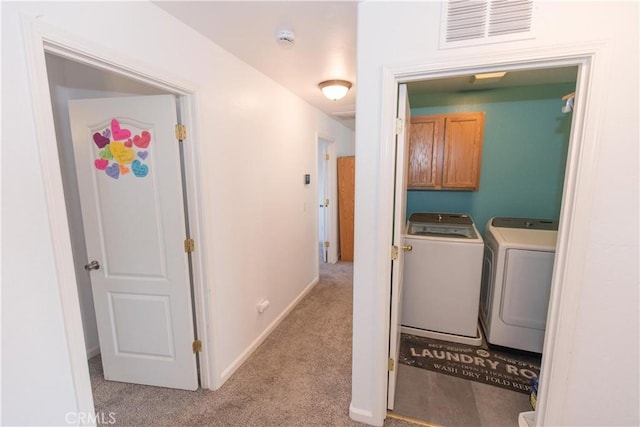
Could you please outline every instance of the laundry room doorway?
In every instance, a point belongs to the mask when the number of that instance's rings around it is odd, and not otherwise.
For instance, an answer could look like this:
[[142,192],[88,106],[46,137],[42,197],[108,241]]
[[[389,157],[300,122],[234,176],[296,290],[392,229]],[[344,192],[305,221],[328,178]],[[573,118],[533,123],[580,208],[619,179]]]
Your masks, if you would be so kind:
[[[575,113],[567,119],[569,123],[565,126],[569,133],[567,138],[568,146],[566,155],[561,161],[562,165],[560,191],[558,203],[558,214],[560,221],[558,237],[558,247],[553,277],[543,358],[543,369],[539,375],[544,386],[538,396],[537,414],[543,419],[547,412],[553,410],[553,403],[546,399],[563,387],[551,378],[550,373],[553,365],[560,366],[568,361],[563,355],[554,361],[553,355],[564,345],[557,339],[559,335],[571,332],[566,329],[576,317],[570,302],[563,301],[561,289],[567,285],[559,280],[560,275],[567,274],[567,260],[569,251],[576,250],[581,246],[575,243],[583,238],[573,230],[563,227],[569,216],[569,212],[587,215],[586,205],[579,204],[575,195],[581,191],[581,182],[588,182],[588,177],[577,167],[591,160],[589,153],[585,154],[585,146],[593,146],[596,142],[591,138],[585,137],[585,130],[591,126],[585,119],[587,93],[592,89],[592,76],[591,57],[597,53],[588,49],[583,55],[571,55],[561,52],[554,58],[547,57],[527,60],[518,60],[511,63],[502,62],[500,66],[492,65],[476,58],[477,64],[470,60],[462,60],[459,68],[447,64],[446,72],[436,66],[421,68],[417,66],[409,72],[406,68],[395,70],[387,70],[386,83],[395,82],[394,91],[388,90],[382,95],[386,106],[396,101],[399,90],[397,84],[418,82],[428,80],[437,83],[443,83],[446,79],[459,77],[468,80],[470,76],[479,72],[490,72],[505,71],[514,73],[527,71],[568,68],[573,70],[576,83],[571,85],[575,92],[572,100]],[[391,147],[397,137],[389,132],[384,136],[385,142]],[[568,109],[562,94],[557,98],[558,109]],[[389,302],[397,303],[399,298],[394,298],[394,286],[391,281]],[[388,343],[391,350],[396,344],[394,335],[390,335]],[[395,166],[384,169],[390,174],[399,169]],[[395,360],[389,360],[390,371],[396,365]],[[389,194],[389,204],[399,196]],[[390,208],[386,212],[399,214],[399,210]],[[552,129],[558,127],[558,123],[547,123]],[[393,391],[387,390],[387,396],[391,395]],[[580,224],[584,227],[588,226],[587,222]],[[394,109],[393,121],[397,117]],[[515,422],[517,414],[510,421]],[[525,194],[527,189],[520,189]],[[389,325],[391,331],[395,326]],[[479,63],[483,64],[486,68],[482,68]],[[509,126],[507,120],[504,125]],[[572,269],[571,273],[578,271]]]
[[[540,354],[523,355],[525,350],[541,353],[553,261],[539,286],[530,287],[540,292],[538,298],[514,296],[510,307],[517,307],[517,324],[528,324],[535,317],[535,327],[518,329],[517,335],[527,336],[532,342],[505,343],[498,323],[489,331],[478,315],[479,302],[492,302],[487,295],[500,295],[501,287],[494,292],[486,289],[483,272],[483,250],[488,238],[486,227],[493,217],[545,218],[557,222],[560,212],[566,158],[571,126],[571,115],[562,112],[562,97],[575,90],[577,66],[541,70],[513,71],[491,84],[473,85],[471,76],[408,83],[412,115],[409,166],[409,188],[406,192],[405,221],[414,220],[409,234],[418,229],[418,221],[426,221],[420,229],[438,231],[432,239],[427,235],[408,235],[398,246],[410,245],[414,248],[408,255],[403,293],[402,350],[398,362],[399,375],[396,412],[441,425],[458,409],[456,424],[506,423],[532,408],[529,402],[530,379],[540,371]],[[455,357],[476,352],[474,348],[484,350],[485,358],[476,354],[473,364],[437,359],[442,349]],[[470,166],[465,166],[461,174],[456,171],[457,161],[452,160],[454,149],[465,165],[478,156],[477,172]],[[416,398],[416,390],[427,390],[437,386],[443,393]],[[463,243],[464,218],[468,219],[473,234]],[[505,370],[507,362],[500,361],[499,357],[511,359],[509,365],[521,367],[517,375]],[[448,189],[455,180],[474,189]],[[498,344],[506,348],[493,353]],[[441,223],[431,222],[432,218],[441,218]],[[451,233],[447,243],[444,232]],[[523,295],[521,290],[509,293]]]

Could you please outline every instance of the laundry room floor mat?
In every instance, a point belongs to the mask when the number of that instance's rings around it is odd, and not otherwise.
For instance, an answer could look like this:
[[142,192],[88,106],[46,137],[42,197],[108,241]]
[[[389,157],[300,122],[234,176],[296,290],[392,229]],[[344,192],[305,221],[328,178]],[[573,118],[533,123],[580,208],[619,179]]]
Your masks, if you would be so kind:
[[531,391],[530,384],[531,378],[539,376],[541,357],[536,355],[528,355],[492,350],[484,342],[481,347],[443,341],[406,334],[402,334],[399,361],[400,363],[444,374],[491,385],[527,394]]

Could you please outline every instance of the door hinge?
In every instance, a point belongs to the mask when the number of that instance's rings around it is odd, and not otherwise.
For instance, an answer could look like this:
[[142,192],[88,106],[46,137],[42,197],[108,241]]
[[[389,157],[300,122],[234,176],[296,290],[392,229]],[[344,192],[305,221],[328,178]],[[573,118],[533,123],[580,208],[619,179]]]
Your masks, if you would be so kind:
[[394,359],[390,358],[388,360],[388,371],[394,371],[395,366],[395,362]]
[[402,133],[404,129],[404,124],[403,119],[400,118],[396,118],[395,129],[396,134],[398,135]]
[[202,351],[202,342],[199,340],[194,340],[192,344],[192,349],[194,354]]
[[399,250],[398,246],[394,246],[396,245],[392,246],[391,257],[393,261],[396,261],[398,258],[398,254]]
[[324,243],[324,247],[326,248],[330,247],[330,243],[329,241],[325,241]]
[[329,205],[329,199],[324,199],[324,207],[328,207]]
[[195,243],[194,239],[190,239],[190,238],[184,240],[184,249],[186,253],[190,253],[195,251]]
[[329,154],[324,154],[324,160],[328,161],[330,157],[329,158]]
[[183,124],[177,124],[175,127],[175,135],[177,140],[182,141],[186,139],[186,126]]

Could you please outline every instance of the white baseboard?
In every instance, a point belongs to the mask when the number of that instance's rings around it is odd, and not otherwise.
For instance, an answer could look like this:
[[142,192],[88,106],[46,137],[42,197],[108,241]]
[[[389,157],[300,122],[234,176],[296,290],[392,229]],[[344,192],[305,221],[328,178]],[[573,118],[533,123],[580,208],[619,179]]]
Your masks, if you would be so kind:
[[349,415],[352,420],[370,425],[379,426],[383,426],[384,420],[380,422],[376,422],[371,411],[355,408],[352,403],[349,408]]
[[100,347],[98,346],[94,346],[94,347],[87,349],[87,360],[88,360],[100,354]]
[[257,337],[241,355],[237,358],[222,372],[218,381],[214,381],[216,385],[215,389],[221,387],[251,355],[270,334],[279,324],[313,288],[319,281],[319,277],[315,277],[305,288],[281,314]]
[[528,412],[523,412],[519,414],[518,419],[518,423],[519,427],[530,427],[534,425],[535,425],[535,413],[534,411],[530,411]]

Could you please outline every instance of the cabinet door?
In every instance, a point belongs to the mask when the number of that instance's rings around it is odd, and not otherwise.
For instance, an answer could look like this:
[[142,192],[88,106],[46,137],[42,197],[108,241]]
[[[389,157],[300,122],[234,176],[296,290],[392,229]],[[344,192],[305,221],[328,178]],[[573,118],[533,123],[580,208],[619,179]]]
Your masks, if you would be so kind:
[[422,189],[435,188],[439,186],[441,181],[439,171],[439,166],[442,162],[442,151],[441,147],[443,139],[444,122],[444,116],[440,115],[433,115],[429,116],[420,116],[412,117],[411,122],[408,167],[408,189]]
[[446,116],[444,139],[444,156],[442,168],[442,189],[470,190],[478,190],[479,186],[483,128],[484,128],[484,112],[474,113],[452,114]]

